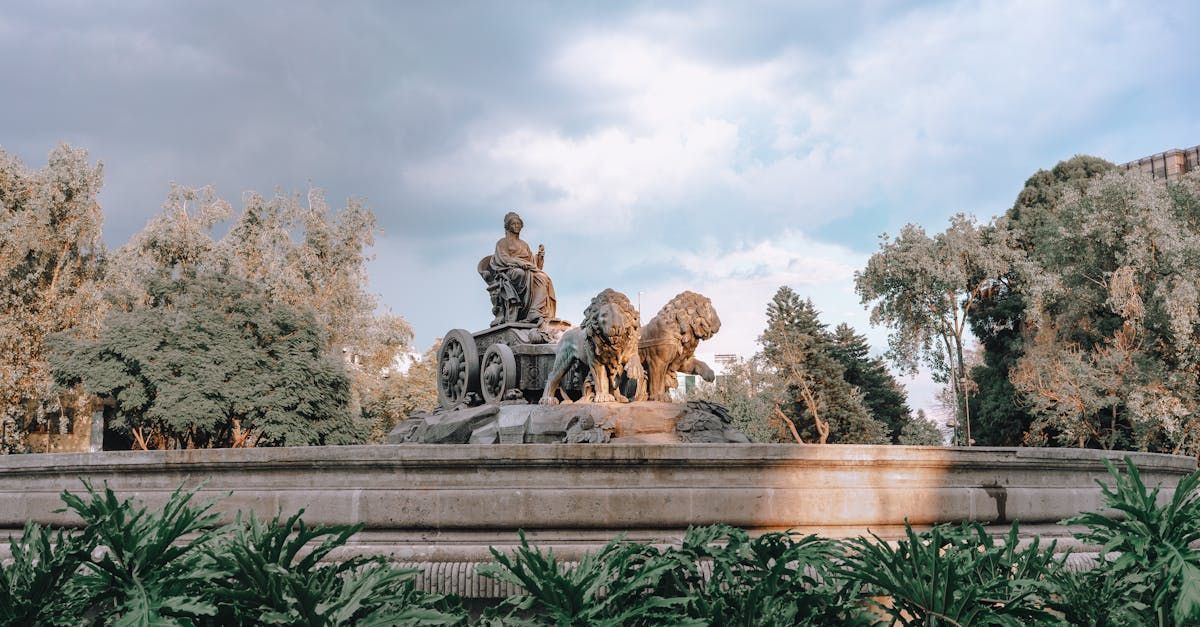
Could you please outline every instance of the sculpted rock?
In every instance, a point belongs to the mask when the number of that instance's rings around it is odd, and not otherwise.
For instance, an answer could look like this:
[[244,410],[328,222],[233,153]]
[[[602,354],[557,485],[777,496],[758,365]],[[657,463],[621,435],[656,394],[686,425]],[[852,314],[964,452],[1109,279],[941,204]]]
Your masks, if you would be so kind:
[[695,359],[694,352],[699,342],[713,336],[720,328],[720,320],[707,297],[691,291],[684,291],[668,302],[642,330],[639,345],[640,358],[647,376],[646,392],[651,400],[669,402],[670,396],[668,390],[677,386],[676,373],[695,374],[710,382],[715,378],[712,369],[702,361]]
[[585,384],[581,402],[629,402],[621,392],[622,377],[637,381],[643,380],[643,373],[638,351],[640,332],[640,321],[638,313],[625,295],[611,289],[606,289],[594,298],[586,310],[581,325],[564,333],[559,341],[553,366],[540,401],[543,404],[558,404],[562,380],[575,362],[580,362],[588,369],[590,385]]
[[694,401],[686,404],[650,402],[615,404],[580,403],[552,405],[531,404],[519,405],[486,405],[474,409],[442,410],[417,414],[400,423],[389,435],[388,443],[463,444],[574,443],[578,444],[631,443],[733,443],[748,442],[746,436],[737,430],[724,408],[713,403]]
[[494,421],[499,412],[499,407],[494,405],[483,405],[475,408],[462,408],[446,411],[439,411],[419,413],[400,423],[389,435],[389,443],[415,442],[420,443],[468,443],[474,431],[483,425]]
[[731,415],[722,405],[706,401],[689,401],[686,405],[688,410],[676,424],[676,432],[681,442],[696,443],[750,443],[749,438],[735,428]]

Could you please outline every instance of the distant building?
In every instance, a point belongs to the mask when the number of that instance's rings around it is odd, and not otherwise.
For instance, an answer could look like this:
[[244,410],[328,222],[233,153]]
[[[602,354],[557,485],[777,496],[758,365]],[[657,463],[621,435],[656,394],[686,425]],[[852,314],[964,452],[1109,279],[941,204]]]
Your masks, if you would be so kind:
[[1184,149],[1174,149],[1138,159],[1119,166],[1129,170],[1135,168],[1152,175],[1154,179],[1163,179],[1167,181],[1176,180],[1187,173],[1200,168],[1200,145]]
[[735,354],[716,354],[714,357],[714,361],[718,364],[723,367],[736,363],[739,357]]

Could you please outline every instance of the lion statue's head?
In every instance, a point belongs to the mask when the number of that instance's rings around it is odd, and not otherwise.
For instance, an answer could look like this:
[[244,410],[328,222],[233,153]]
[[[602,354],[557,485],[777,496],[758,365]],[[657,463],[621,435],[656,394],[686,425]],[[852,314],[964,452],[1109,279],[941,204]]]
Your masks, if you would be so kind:
[[604,290],[595,296],[584,312],[580,326],[584,329],[589,337],[602,338],[608,344],[624,344],[623,340],[633,337],[636,341],[640,328],[640,318],[636,309],[625,295],[610,288]]
[[654,339],[659,340],[669,338],[677,339],[683,347],[694,347],[699,341],[709,339],[719,331],[721,322],[709,298],[691,291],[684,291],[677,295],[662,308],[648,326],[654,328]]

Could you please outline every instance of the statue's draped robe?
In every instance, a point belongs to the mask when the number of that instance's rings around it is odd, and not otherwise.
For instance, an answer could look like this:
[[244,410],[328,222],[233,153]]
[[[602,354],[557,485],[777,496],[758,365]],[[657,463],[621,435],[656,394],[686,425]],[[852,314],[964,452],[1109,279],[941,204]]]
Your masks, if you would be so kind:
[[489,267],[495,277],[505,277],[501,282],[502,295],[506,302],[520,311],[524,312],[524,317],[515,321],[539,323],[554,319],[556,312],[556,299],[553,285],[548,275],[537,267],[536,260],[529,246],[522,240],[516,237],[504,237],[497,242]]

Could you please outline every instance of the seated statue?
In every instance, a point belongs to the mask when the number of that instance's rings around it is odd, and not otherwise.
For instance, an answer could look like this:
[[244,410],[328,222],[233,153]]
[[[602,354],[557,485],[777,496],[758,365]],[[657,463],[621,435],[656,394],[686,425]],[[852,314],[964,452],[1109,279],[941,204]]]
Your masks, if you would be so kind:
[[553,285],[549,277],[542,269],[544,261],[544,247],[539,245],[536,257],[528,246],[519,236],[524,223],[518,214],[509,211],[504,217],[505,237],[497,242],[493,254],[481,260],[478,267],[479,273],[487,285],[492,304],[492,311],[495,317],[490,326],[514,322],[531,323],[543,325],[556,318],[556,299]]

